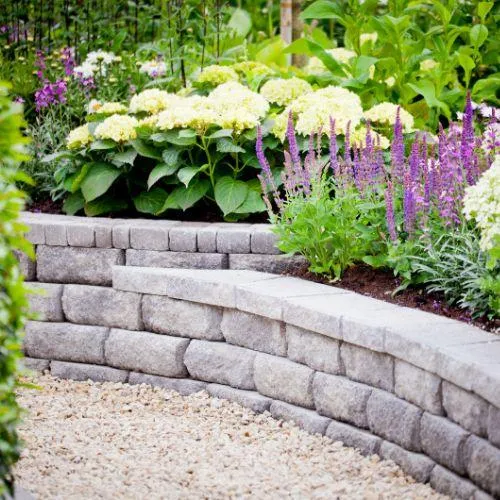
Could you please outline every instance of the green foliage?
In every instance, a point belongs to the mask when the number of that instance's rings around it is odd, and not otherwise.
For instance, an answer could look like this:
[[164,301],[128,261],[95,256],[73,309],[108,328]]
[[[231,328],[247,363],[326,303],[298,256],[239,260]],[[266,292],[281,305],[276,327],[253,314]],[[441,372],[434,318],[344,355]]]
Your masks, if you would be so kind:
[[27,182],[28,178],[16,169],[17,164],[25,158],[24,147],[26,140],[20,133],[20,129],[24,124],[20,107],[12,104],[7,96],[7,86],[0,83],[0,290],[0,421],[0,498],[13,491],[13,479],[11,468],[19,458],[20,444],[16,429],[20,416],[20,409],[16,401],[15,392],[18,382],[19,362],[22,356],[21,347],[21,336],[27,316],[27,304],[23,280],[14,251],[22,251],[33,258],[32,246],[22,237],[26,228],[16,220],[24,205],[24,195],[14,185],[19,181]]

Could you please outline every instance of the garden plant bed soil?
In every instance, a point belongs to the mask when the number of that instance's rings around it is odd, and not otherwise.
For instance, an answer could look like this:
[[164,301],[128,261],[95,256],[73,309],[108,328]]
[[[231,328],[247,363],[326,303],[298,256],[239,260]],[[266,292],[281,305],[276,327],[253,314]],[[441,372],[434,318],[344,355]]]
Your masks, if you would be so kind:
[[410,288],[393,295],[394,290],[401,284],[401,280],[388,271],[380,269],[375,269],[362,265],[349,268],[340,281],[333,281],[328,278],[320,276],[309,271],[305,265],[289,273],[291,275],[312,281],[353,291],[363,295],[393,303],[401,306],[414,308],[451,318],[471,324],[490,332],[500,334],[500,319],[489,320],[485,317],[473,319],[469,311],[448,305],[442,295],[434,293],[426,293],[423,289]]

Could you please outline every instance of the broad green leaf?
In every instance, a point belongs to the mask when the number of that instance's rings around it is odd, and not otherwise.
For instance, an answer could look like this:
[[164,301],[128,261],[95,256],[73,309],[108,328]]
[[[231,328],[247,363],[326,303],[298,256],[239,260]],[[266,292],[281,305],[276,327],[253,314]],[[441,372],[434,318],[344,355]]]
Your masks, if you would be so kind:
[[89,171],[81,183],[81,191],[87,203],[97,198],[107,192],[107,191],[122,171],[113,166],[113,165],[101,162],[91,164]]
[[187,209],[191,207],[201,199],[207,193],[210,188],[210,182],[206,179],[197,179],[188,186],[189,187],[180,186],[172,192],[173,200],[167,199],[164,205],[159,212],[160,213],[166,209],[165,206],[171,204],[174,199],[178,206],[178,207],[185,211]]
[[158,143],[168,142],[168,135],[165,133],[160,133],[162,132],[153,134],[149,137],[153,142]]
[[470,31],[470,37],[471,43],[475,48],[476,50],[480,48],[486,40],[488,36],[488,31],[487,27],[481,24],[479,24],[472,27]]
[[484,20],[487,15],[492,8],[494,4],[491,2],[482,1],[478,3],[477,12],[482,22],[484,22]]
[[242,214],[246,214],[262,212],[266,210],[266,207],[261,195],[260,191],[249,189],[247,196],[243,204],[238,207],[233,213]]
[[72,154],[68,151],[59,151],[61,152],[56,152],[51,154],[45,155],[41,160],[42,163],[49,163],[54,161],[58,161],[59,159],[66,158],[71,158]]
[[216,146],[217,151],[224,153],[244,153],[245,149],[235,144],[230,140],[224,137],[217,140],[217,148]]
[[150,173],[148,179],[147,184],[149,189],[157,182],[164,177],[171,175],[177,171],[177,165],[172,166],[165,163],[161,163],[156,165]]
[[132,145],[139,155],[145,157],[159,160],[161,158],[161,154],[159,150],[152,146],[147,144],[143,140],[139,139],[134,139],[136,140],[131,141]]
[[148,191],[143,191],[137,196],[133,198],[134,205],[137,211],[142,213],[155,214],[160,210],[168,197],[168,193],[164,190],[158,187],[156,187]]
[[174,167],[174,166],[179,167],[178,160],[180,153],[180,151],[176,148],[171,147],[164,150],[163,149],[162,156],[163,162],[168,165]]
[[124,200],[120,200],[110,196],[105,195],[97,199],[85,204],[84,211],[87,216],[96,216],[107,213],[115,212],[119,212],[123,210],[127,209],[128,205]]
[[71,184],[69,188],[67,188],[71,193],[75,193],[80,187],[83,180],[86,176],[91,166],[91,164],[87,163],[82,166],[82,167],[78,173],[72,178],[72,180]]
[[246,37],[250,31],[252,27],[252,20],[250,15],[247,11],[240,8],[236,8],[231,16],[231,17],[225,27],[236,33],[240,37]]
[[68,196],[64,202],[63,207],[64,212],[69,215],[73,215],[84,208],[85,201],[80,191],[76,192],[77,193],[72,193]]
[[161,134],[163,142],[168,142],[175,145],[182,146],[188,146],[196,144],[196,136],[189,136],[187,137],[179,136],[179,132],[175,130],[169,130]]
[[206,137],[209,139],[216,139],[224,137],[232,137],[233,133],[233,129],[220,129],[208,136]]
[[192,138],[196,137],[197,134],[195,130],[191,129],[183,129],[178,131],[178,137],[181,138]]
[[216,202],[221,209],[224,215],[235,212],[235,210],[242,205],[248,195],[249,189],[245,182],[236,180],[228,176],[224,176],[217,181],[214,189],[215,199]]
[[190,167],[185,167],[183,168],[178,171],[177,176],[182,183],[183,183],[187,188],[193,178],[203,167],[199,167],[189,166]]
[[286,58],[283,52],[285,45],[281,37],[276,37],[267,41],[263,48],[258,51],[255,55],[255,59],[256,61],[267,65],[271,65],[275,64],[282,67],[286,65]]
[[496,93],[498,92],[498,88],[500,88],[500,77],[489,76],[490,77],[477,81],[474,85],[472,89],[472,95],[475,99],[484,100],[490,100],[498,103],[498,100],[496,98]]
[[91,143],[90,148],[92,150],[103,150],[114,149],[118,146],[117,145],[114,141],[110,140],[96,140]]
[[137,151],[136,151],[132,149],[126,151],[117,153],[112,156],[112,163],[118,166],[125,164],[133,165],[135,160],[137,156]]
[[335,2],[327,0],[318,0],[313,3],[303,11],[300,17],[305,20],[308,19],[339,19],[340,15],[340,9]]
[[451,114],[449,107],[443,102],[436,97],[436,93],[434,83],[428,80],[420,80],[417,84],[413,84],[409,83],[408,86],[418,94],[423,96],[427,104],[431,108],[440,108],[447,117],[450,118]]
[[180,208],[176,200],[176,196],[175,189],[174,191],[170,193],[161,208],[157,211],[155,215],[159,215],[167,210],[179,210]]
[[464,69],[465,75],[465,79],[466,87],[470,86],[469,85],[472,70],[475,68],[475,63],[473,59],[471,57],[464,53],[458,53],[458,59],[460,66]]

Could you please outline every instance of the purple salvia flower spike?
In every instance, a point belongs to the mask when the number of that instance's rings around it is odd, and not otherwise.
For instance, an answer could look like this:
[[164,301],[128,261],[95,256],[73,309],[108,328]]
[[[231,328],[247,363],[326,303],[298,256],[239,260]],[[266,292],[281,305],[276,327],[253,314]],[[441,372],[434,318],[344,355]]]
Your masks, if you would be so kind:
[[468,184],[471,185],[474,183],[473,164],[474,137],[473,122],[473,111],[470,93],[468,90],[466,100],[466,104],[462,121],[463,125],[462,129],[460,151],[461,162],[464,168]]
[[387,227],[391,241],[394,242],[397,240],[397,234],[396,230],[394,210],[393,201],[393,186],[390,180],[387,183],[387,187],[385,191],[386,217]]
[[398,107],[394,127],[393,139],[391,145],[391,154],[392,176],[401,182],[403,181],[404,173],[405,155],[404,148],[403,129],[400,117],[400,107]]
[[337,141],[335,127],[335,120],[330,116],[330,139],[329,143],[330,165],[336,180],[339,181],[340,175],[340,171],[338,158],[338,154]]

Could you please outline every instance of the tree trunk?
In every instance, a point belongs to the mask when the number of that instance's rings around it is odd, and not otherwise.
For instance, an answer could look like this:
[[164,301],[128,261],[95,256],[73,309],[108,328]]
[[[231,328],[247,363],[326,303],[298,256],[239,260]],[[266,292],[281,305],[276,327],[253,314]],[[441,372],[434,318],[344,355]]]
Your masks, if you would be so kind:
[[[300,17],[302,0],[292,0],[292,42],[298,39],[302,36],[303,30],[303,23]],[[298,67],[304,66],[308,58],[303,54],[292,54],[292,64]]]
[[292,41],[292,0],[281,0],[280,5],[280,35],[283,40],[288,46]]

